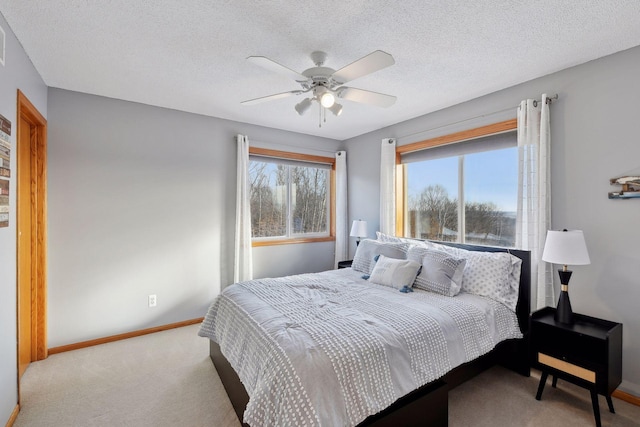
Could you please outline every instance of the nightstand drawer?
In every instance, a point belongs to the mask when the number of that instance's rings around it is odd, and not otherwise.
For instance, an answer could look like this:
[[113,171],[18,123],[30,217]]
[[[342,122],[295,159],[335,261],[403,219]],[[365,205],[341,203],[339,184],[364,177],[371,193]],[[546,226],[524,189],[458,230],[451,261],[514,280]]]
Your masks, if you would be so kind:
[[595,369],[599,366],[606,366],[608,361],[608,344],[606,340],[602,340],[591,336],[543,324],[535,324],[534,347],[541,353],[547,354],[585,366]]
[[595,384],[596,382],[596,372],[584,368],[542,353],[538,353],[538,361],[539,363],[550,367],[569,374]]

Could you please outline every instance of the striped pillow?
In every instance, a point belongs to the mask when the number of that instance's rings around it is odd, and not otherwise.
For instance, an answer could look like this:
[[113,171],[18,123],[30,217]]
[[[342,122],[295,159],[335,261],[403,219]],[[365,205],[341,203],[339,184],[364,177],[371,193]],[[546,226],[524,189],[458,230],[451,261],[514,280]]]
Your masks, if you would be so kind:
[[462,285],[462,280],[466,262],[465,259],[458,258],[445,252],[431,249],[424,247],[414,246],[408,252],[407,259],[418,262],[422,265],[422,269],[420,273],[416,278],[414,287],[447,296],[454,296],[459,293]]
[[370,239],[366,239],[361,241],[356,250],[352,264],[352,268],[357,271],[370,275],[374,265],[374,257],[378,255],[383,255],[390,258],[401,259],[406,259],[407,251],[411,245],[408,243],[385,243]]

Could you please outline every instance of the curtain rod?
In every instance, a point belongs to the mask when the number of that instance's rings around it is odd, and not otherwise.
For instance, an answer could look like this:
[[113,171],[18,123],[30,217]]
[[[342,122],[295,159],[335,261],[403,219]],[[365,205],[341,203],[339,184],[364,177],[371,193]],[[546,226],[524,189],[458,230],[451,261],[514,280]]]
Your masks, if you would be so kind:
[[[299,146],[295,145],[282,143],[266,142],[259,139],[255,141],[253,146],[266,145],[270,147],[277,146],[297,149],[298,150],[305,150],[313,152],[320,152],[335,155],[335,153],[344,150],[330,150],[314,148],[304,147]],[[251,144],[251,138],[250,140],[250,146]]]
[[[548,96],[546,97],[545,102],[547,104],[551,104],[553,101],[558,99],[559,97],[560,96],[556,93],[555,95],[550,97]],[[534,100],[534,107],[537,107],[537,100]]]
[[456,122],[453,122],[431,128],[422,130],[414,133],[401,136],[395,139],[402,139],[411,137],[415,136],[436,130],[448,127],[462,123],[493,115],[504,113],[508,111],[512,111],[515,107],[510,107],[502,110],[491,112],[493,113],[483,114],[468,118],[463,119]]
[[[407,138],[436,130],[447,127],[470,121],[489,116],[504,113],[508,111],[512,111],[514,107],[513,107],[509,107],[501,110],[464,119],[454,122],[438,126],[428,129],[422,130],[418,132],[397,137],[394,139],[402,139]],[[558,100],[560,96],[556,93],[555,95],[546,97],[546,103],[549,104],[554,100]],[[537,106],[537,100],[534,100],[534,106],[538,107]],[[515,108],[520,108],[517,105]]]

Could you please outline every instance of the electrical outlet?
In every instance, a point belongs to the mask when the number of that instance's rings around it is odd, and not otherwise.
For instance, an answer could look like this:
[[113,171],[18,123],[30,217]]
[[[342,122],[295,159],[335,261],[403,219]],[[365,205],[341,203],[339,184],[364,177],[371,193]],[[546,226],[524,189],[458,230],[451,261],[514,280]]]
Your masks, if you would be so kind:
[[151,307],[155,307],[157,304],[157,296],[154,294],[148,296],[148,306]]

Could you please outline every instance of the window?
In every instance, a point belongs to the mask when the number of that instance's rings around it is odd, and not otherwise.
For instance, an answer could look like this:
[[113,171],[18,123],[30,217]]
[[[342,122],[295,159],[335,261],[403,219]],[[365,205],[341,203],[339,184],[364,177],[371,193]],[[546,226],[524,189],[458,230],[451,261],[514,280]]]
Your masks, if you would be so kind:
[[263,245],[315,241],[333,240],[332,223],[332,175],[333,159],[320,157],[299,155],[292,153],[269,151],[252,148],[250,152],[250,162],[249,166],[252,234],[254,245]]
[[457,200],[458,186],[458,159],[454,157],[406,164],[406,171],[408,194],[408,209],[405,215],[408,227],[405,234],[408,237],[446,241],[457,241],[458,219],[458,204]]
[[515,245],[515,230],[518,177],[518,157],[516,132],[511,131],[504,133],[490,134],[453,144],[440,145],[427,149],[412,150],[409,146],[401,159],[404,183],[403,206],[398,213],[405,236],[414,238],[461,242],[508,247]]

